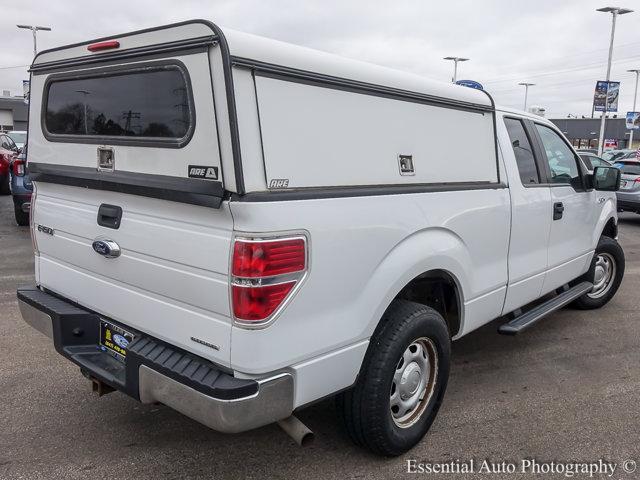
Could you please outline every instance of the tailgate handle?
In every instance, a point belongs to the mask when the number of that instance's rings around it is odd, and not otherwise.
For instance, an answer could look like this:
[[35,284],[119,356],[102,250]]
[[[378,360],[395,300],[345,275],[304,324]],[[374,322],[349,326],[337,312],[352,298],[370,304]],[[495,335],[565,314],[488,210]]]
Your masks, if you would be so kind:
[[122,214],[122,208],[118,206],[106,204],[101,204],[98,211],[97,220],[98,225],[114,229],[118,229],[120,225]]

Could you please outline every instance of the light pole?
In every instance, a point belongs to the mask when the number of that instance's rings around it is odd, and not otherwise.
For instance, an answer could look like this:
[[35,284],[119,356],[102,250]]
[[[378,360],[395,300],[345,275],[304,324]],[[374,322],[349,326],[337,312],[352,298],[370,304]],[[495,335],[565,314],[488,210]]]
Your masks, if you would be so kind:
[[524,106],[523,109],[525,112],[527,107],[528,91],[528,87],[536,85],[533,83],[522,82],[517,85],[525,86]]
[[17,25],[18,28],[31,30],[33,35],[33,43],[34,59],[37,53],[37,47],[36,32],[39,31],[51,31],[50,27],[37,26],[27,25]]
[[604,111],[601,120],[598,149],[598,155],[601,156],[603,151],[605,130],[606,117],[608,102],[608,96],[610,75],[613,49],[616,23],[617,16],[633,12],[633,10],[617,7],[605,7],[596,10],[598,11],[612,14],[612,24],[608,60],[606,78],[606,93],[604,105]]
[[[636,105],[638,89],[638,83],[640,75],[640,69],[632,69],[627,71],[636,74],[635,90],[634,92],[633,107],[633,112],[637,111],[636,110]],[[630,135],[628,148],[633,148],[633,146],[634,128],[630,130]]]
[[458,57],[448,56],[450,57],[445,57],[442,59],[453,61],[454,63],[454,72],[452,80],[452,83],[456,83],[457,78],[457,74],[458,62],[462,62],[470,60],[467,58]]

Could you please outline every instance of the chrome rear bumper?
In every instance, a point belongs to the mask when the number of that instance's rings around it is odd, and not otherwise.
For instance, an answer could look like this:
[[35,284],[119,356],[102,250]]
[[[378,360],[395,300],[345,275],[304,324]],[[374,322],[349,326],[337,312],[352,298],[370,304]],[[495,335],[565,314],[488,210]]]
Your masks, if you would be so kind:
[[215,399],[163,375],[152,369],[143,365],[139,371],[139,394],[141,403],[161,403],[217,431],[229,433],[236,433],[252,429],[281,420],[290,416],[293,410],[293,380],[291,374],[285,374],[259,381],[259,390],[255,395],[239,399],[227,400]]

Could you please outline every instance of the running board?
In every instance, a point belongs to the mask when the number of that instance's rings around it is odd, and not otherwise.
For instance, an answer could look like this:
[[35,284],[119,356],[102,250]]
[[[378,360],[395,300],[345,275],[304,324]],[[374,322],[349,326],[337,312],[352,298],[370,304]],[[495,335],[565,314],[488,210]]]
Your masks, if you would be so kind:
[[498,328],[498,333],[505,335],[516,335],[530,327],[551,313],[563,307],[588,292],[593,288],[593,283],[584,281],[568,289],[549,300],[533,308],[527,312],[518,316],[509,322],[502,325]]

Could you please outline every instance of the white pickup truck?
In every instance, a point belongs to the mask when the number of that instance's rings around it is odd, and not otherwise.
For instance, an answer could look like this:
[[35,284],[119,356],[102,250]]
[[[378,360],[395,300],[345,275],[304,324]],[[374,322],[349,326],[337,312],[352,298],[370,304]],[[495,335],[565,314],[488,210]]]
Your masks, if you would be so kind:
[[500,317],[499,333],[516,334],[569,302],[580,308],[599,308],[613,297],[624,275],[624,254],[617,242],[616,193],[621,175],[617,169],[599,167],[590,175],[555,125],[527,113],[497,108],[487,92],[444,83],[218,27],[209,21],[194,20],[39,52],[32,64],[28,164],[35,185],[31,219],[37,285],[17,291],[23,320],[50,337],[56,350],[79,367],[100,394],[117,389],[144,403],[160,402],[220,432],[240,432],[277,421],[299,441],[309,438],[293,412],[335,394],[340,414],[353,441],[381,455],[398,455],[415,445],[429,429],[443,400],[450,367],[450,342]]

